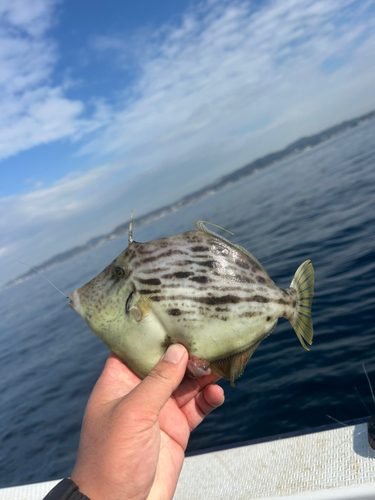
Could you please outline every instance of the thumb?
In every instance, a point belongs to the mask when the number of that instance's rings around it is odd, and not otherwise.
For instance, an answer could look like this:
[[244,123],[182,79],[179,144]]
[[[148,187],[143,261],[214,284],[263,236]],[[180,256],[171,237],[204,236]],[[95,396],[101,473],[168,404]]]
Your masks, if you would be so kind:
[[184,377],[186,369],[188,357],[188,353],[185,347],[180,344],[172,344],[167,350],[163,356],[157,364],[140,384],[132,391],[131,395],[144,404],[143,408],[147,408],[157,418],[161,410]]

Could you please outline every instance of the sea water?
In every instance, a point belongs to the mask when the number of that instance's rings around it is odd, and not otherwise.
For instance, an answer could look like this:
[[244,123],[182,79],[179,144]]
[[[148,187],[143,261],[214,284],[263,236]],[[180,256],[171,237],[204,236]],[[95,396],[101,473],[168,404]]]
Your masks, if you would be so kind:
[[[188,450],[193,451],[306,429],[331,423],[327,414],[341,421],[364,417],[368,414],[358,395],[365,401],[371,412],[375,413],[362,363],[375,383],[375,119],[306,151],[277,163],[159,220],[134,230],[134,240],[142,242],[194,229],[194,219],[208,220],[235,233],[231,240],[242,245],[257,257],[278,286],[287,289],[298,266],[310,258],[315,268],[316,292],[313,302],[314,341],[310,353],[303,349],[289,323],[282,318],[273,334],[260,344],[235,388],[221,380],[226,396],[225,404],[213,413],[192,433]],[[69,476],[74,465],[85,404],[106,360],[108,349],[89,329],[82,319],[67,306],[67,302],[38,275],[0,293],[0,487]],[[127,234],[44,272],[50,280],[67,293],[84,284],[101,270],[127,246]]]

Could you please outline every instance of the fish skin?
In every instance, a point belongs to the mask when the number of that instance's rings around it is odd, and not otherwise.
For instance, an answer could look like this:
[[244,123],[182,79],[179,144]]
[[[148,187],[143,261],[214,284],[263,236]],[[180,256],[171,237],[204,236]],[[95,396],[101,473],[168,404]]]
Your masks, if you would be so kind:
[[[293,288],[283,290],[277,287],[258,261],[245,253],[225,239],[210,231],[192,231],[145,243],[130,242],[129,246],[105,269],[85,285],[70,294],[70,306],[79,313],[94,333],[142,379],[154,367],[170,344],[179,343],[185,345],[190,355],[209,360],[213,372],[232,381],[242,374],[248,360],[260,342],[270,334],[276,326],[279,317],[284,317],[293,323],[298,307],[298,291]],[[122,269],[126,272],[120,277],[115,274],[114,269]]]

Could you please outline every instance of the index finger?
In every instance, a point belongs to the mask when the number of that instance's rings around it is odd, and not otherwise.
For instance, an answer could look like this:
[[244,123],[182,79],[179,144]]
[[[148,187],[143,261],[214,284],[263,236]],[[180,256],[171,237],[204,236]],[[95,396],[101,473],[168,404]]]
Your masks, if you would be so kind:
[[221,378],[211,373],[210,375],[204,376],[200,378],[188,378],[187,376],[180,386],[174,391],[173,396],[179,408],[183,406],[192,399],[208,385],[214,383]]

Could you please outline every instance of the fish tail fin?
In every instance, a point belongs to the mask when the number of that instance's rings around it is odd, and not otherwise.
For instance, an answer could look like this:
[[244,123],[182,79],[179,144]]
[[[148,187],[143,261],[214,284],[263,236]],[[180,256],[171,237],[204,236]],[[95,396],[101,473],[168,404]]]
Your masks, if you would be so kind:
[[305,341],[311,346],[313,338],[313,326],[311,316],[312,299],[314,295],[314,269],[309,259],[299,266],[294,276],[290,286],[297,294],[297,301],[293,317],[289,320],[295,332],[303,347],[307,350],[309,350],[304,341]]

